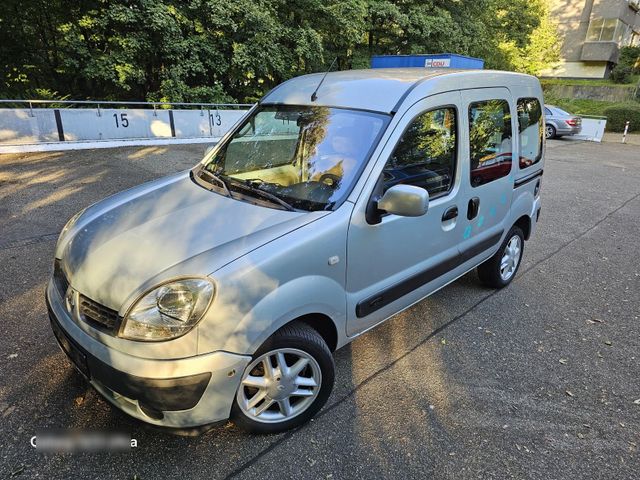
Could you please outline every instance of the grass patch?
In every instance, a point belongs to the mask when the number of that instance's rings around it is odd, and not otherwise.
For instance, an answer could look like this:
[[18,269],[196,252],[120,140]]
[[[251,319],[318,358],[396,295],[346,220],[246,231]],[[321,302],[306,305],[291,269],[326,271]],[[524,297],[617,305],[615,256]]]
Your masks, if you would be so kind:
[[640,80],[640,75],[634,75],[631,82],[626,84],[617,84],[608,79],[564,79],[560,78],[548,79],[540,79],[541,85],[554,85],[577,86],[601,86],[627,88],[634,88]]
[[599,100],[585,99],[581,99],[553,98],[555,97],[545,95],[545,103],[559,107],[573,114],[597,116],[604,116],[604,110],[610,107],[615,106],[637,105],[640,103],[631,101],[627,102],[615,102]]

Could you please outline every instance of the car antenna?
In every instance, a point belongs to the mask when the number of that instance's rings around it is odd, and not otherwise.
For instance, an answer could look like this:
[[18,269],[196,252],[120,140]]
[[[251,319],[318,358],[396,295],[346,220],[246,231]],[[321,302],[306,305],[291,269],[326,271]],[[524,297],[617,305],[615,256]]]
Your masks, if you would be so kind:
[[324,81],[327,75],[332,69],[337,60],[337,57],[335,57],[332,63],[329,68],[324,74],[318,85],[314,91],[311,96],[311,102],[315,102],[317,98],[317,93],[319,89]]

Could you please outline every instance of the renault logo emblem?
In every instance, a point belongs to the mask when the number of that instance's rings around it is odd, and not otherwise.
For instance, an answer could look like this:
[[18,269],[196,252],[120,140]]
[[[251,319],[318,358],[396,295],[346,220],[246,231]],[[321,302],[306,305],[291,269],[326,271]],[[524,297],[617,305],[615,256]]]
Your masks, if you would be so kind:
[[69,313],[72,313],[74,308],[75,297],[73,289],[69,286],[68,288],[65,295],[65,299],[66,307]]

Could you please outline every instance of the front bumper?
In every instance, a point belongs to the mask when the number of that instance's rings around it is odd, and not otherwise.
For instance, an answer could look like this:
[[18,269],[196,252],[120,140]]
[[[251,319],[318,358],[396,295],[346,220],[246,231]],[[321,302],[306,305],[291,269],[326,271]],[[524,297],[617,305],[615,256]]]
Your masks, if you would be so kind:
[[62,349],[79,371],[88,379],[92,386],[110,402],[129,415],[155,425],[177,428],[191,428],[222,421],[228,418],[243,371],[252,357],[224,352],[217,352],[180,359],[156,360],[135,357],[108,347],[87,334],[71,319],[53,282],[49,282],[46,293],[46,300],[53,331]]

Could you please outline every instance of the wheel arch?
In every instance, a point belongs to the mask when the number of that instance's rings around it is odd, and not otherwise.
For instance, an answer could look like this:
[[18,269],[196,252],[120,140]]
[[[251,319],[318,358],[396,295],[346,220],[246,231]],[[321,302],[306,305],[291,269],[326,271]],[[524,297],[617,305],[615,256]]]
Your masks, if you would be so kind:
[[263,338],[261,342],[255,344],[253,350],[256,351],[266,342],[277,333],[294,324],[305,324],[314,330],[320,335],[327,345],[330,351],[334,352],[337,348],[339,340],[337,326],[335,322],[330,316],[325,313],[314,312],[302,314],[280,323],[279,327],[274,330]]
[[523,232],[525,240],[529,240],[531,232],[531,218],[527,215],[523,215],[517,219],[513,226],[518,226]]
[[281,327],[281,329],[294,323],[303,323],[314,329],[323,339],[332,353],[336,350],[338,343],[338,331],[335,323],[328,315],[320,313],[313,313],[309,314],[306,314],[292,320]]

